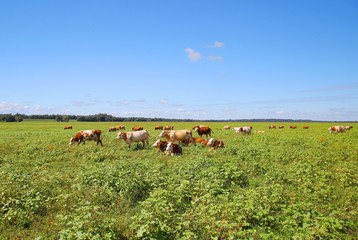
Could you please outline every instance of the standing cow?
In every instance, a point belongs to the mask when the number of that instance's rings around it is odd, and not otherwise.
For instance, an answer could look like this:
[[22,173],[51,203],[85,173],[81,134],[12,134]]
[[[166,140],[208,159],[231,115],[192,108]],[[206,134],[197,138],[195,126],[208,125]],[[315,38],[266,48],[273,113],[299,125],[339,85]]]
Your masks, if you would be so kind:
[[149,144],[149,139],[148,141],[149,135],[150,134],[146,131],[148,130],[138,130],[140,131],[126,132],[118,132],[116,139],[123,139],[124,141],[128,146],[130,149],[132,141],[133,142],[142,142],[143,144],[143,149],[145,145],[145,142],[148,146]]
[[160,138],[165,138],[169,141],[173,142],[177,141],[181,141],[185,143],[189,143],[191,142],[195,144],[195,143],[192,137],[192,132],[189,130],[163,130],[159,135]]
[[83,130],[81,131],[77,132],[75,136],[71,138],[69,144],[71,145],[75,143],[76,141],[78,144],[78,145],[83,142],[84,145],[86,140],[93,141],[91,140],[96,141],[97,145],[100,143],[103,148],[103,146],[102,141],[100,137],[101,135],[101,130]]
[[195,126],[193,127],[194,131],[195,131],[200,135],[198,136],[202,137],[202,135],[206,135],[207,139],[209,135],[210,137],[212,132],[213,134],[214,132],[209,128],[211,127],[205,126]]

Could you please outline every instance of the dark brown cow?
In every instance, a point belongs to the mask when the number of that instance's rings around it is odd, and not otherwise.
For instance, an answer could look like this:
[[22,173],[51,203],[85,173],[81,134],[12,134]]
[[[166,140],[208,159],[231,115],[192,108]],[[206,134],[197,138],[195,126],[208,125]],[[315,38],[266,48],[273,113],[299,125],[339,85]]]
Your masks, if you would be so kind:
[[206,135],[207,139],[209,135],[210,137],[212,132],[213,133],[214,133],[210,128],[206,126],[200,127],[201,126],[197,126],[193,129],[200,135],[198,136],[202,137],[202,135]]
[[276,126],[275,125],[271,125],[270,124],[269,129],[276,129]]
[[155,125],[154,130],[163,130],[163,126],[156,126]]
[[64,130],[68,129],[72,129],[73,128],[72,125],[67,125],[69,126],[65,126],[64,129]]
[[78,144],[79,145],[82,141],[84,145],[86,140],[93,141],[91,140],[96,141],[97,145],[100,143],[103,148],[103,146],[102,141],[100,135],[101,137],[101,130],[83,130],[81,131],[77,132],[75,136],[71,138],[69,143],[70,145],[75,143],[76,141]]
[[279,129],[283,129],[285,127],[283,126],[279,126]]
[[291,125],[290,128],[292,129],[296,129],[298,127],[295,125]]

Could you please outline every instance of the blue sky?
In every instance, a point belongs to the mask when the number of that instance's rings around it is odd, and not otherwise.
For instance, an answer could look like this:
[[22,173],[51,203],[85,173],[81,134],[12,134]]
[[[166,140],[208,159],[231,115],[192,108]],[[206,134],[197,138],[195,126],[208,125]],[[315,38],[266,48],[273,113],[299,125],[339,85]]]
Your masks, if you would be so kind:
[[16,0],[0,2],[0,113],[51,114],[76,114],[81,115],[103,113],[124,117],[151,117],[208,119],[278,118],[324,120],[358,120],[358,0],[328,1],[323,0],[307,1],[240,1],[178,1],[151,0],[119,1],[37,1]]

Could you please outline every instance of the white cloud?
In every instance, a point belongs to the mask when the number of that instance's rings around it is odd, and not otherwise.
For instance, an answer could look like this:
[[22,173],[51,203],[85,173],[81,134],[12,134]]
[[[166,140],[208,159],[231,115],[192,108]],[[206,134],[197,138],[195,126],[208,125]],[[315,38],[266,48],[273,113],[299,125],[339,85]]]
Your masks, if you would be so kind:
[[168,99],[161,99],[160,102],[160,104],[168,104],[169,100],[168,102]]
[[186,52],[188,57],[190,60],[191,61],[199,61],[202,57],[200,53],[195,51],[194,50],[190,48],[186,48],[185,51]]
[[224,43],[220,41],[216,41],[214,44],[215,49],[216,48],[220,48],[224,46]]
[[209,62],[210,61],[214,61],[219,62],[223,61],[223,57],[215,55],[212,55],[208,57]]

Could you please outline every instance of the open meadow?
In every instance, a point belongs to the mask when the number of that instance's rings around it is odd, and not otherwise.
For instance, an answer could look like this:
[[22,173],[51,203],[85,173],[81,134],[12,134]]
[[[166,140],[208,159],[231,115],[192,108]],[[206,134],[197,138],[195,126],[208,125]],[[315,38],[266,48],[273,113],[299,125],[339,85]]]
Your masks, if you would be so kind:
[[[76,122],[63,123],[41,120],[26,120],[19,123],[0,123],[0,239],[250,239],[355,239],[358,235],[358,124],[342,124],[354,126],[351,130],[344,133],[329,134],[327,128],[337,123],[275,123],[181,122],[169,123],[147,122]],[[153,129],[157,125],[173,125],[175,129],[191,129],[195,125],[208,125],[213,131],[212,137],[224,141],[226,147],[213,150],[200,144],[182,145],[183,156],[168,156],[151,147],[160,132]],[[129,150],[123,140],[115,140],[117,132],[107,132],[108,127],[123,124],[128,131],[132,126],[142,125],[150,134],[149,146],[142,149],[140,144],[133,144]],[[101,129],[104,148],[89,141],[84,144],[69,145],[69,141],[78,130]],[[225,125],[236,126],[253,126],[253,130],[265,131],[247,136],[231,130],[222,130]],[[270,124],[283,125],[284,129],[268,129]],[[64,130],[64,125],[72,125],[74,129]],[[292,124],[297,125],[297,129],[289,129]],[[307,124],[310,129],[302,129]],[[193,131],[193,136],[198,137],[197,133]]]

